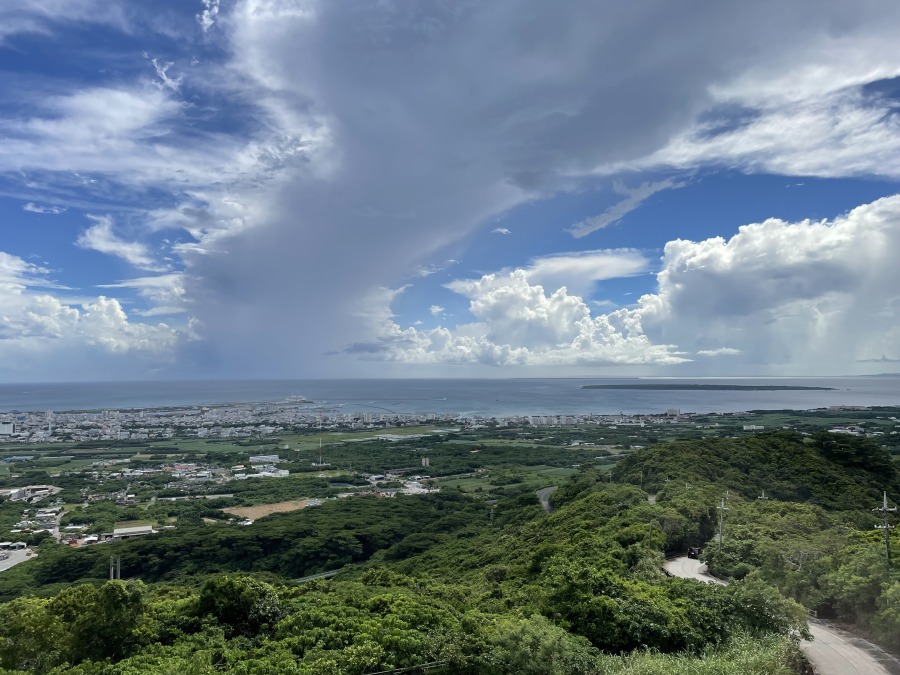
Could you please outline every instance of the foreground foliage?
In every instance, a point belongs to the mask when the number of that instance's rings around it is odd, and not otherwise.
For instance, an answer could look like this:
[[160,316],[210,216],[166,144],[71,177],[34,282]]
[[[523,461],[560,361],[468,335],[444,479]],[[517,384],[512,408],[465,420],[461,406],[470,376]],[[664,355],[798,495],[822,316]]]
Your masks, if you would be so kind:
[[[873,520],[866,508],[878,490],[897,484],[897,473],[878,447],[854,441],[848,446],[829,446],[827,440],[777,434],[738,440],[724,439],[666,444],[634,453],[616,468],[611,479],[588,464],[554,495],[555,513],[543,513],[531,489],[499,488],[482,499],[451,491],[427,496],[333,501],[315,509],[263,518],[249,527],[201,524],[138,540],[76,552],[42,545],[39,558],[3,574],[0,590],[10,600],[0,606],[0,665],[8,671],[101,675],[149,673],[358,674],[398,670],[497,675],[504,673],[576,674],[789,673],[798,665],[796,639],[806,634],[805,610],[796,600],[864,625],[878,620],[900,635],[900,582],[877,558],[877,542],[865,530]],[[711,566],[737,581],[726,588],[665,577],[660,570],[664,551],[705,542],[715,534],[717,505],[725,488],[731,490],[725,544],[706,548]],[[123,574],[143,581],[103,581],[110,553],[123,555]],[[325,570],[339,570],[335,578],[292,583],[290,579]],[[755,500],[761,488],[782,499]],[[656,503],[650,503],[641,485],[656,493]]]

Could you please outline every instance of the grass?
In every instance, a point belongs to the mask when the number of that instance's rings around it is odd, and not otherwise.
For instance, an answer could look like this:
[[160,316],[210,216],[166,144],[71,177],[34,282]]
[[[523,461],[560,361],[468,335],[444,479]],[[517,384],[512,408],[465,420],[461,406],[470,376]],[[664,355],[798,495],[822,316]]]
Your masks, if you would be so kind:
[[739,638],[725,648],[707,651],[702,657],[674,654],[634,653],[624,657],[602,657],[596,675],[795,675],[800,670],[795,667],[802,659],[796,647],[789,639],[782,637],[768,637],[758,640]]
[[[575,468],[561,467],[538,466],[517,467],[508,471],[518,476],[522,476],[522,480],[508,484],[504,483],[503,487],[510,487],[527,486],[536,489],[558,484],[576,472]],[[479,488],[486,490],[496,487],[491,481],[493,477],[501,475],[499,470],[488,470],[487,472],[475,476],[445,480],[436,479],[437,486],[445,488],[459,488],[467,492],[475,491]]]

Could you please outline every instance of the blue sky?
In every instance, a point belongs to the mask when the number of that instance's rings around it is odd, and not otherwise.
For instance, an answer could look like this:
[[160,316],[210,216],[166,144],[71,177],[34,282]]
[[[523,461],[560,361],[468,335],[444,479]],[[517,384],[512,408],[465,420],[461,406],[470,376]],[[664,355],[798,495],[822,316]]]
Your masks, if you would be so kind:
[[900,6],[888,1],[823,2],[812,17],[804,3],[691,2],[674,11],[668,3],[512,2],[484,4],[402,0],[352,4],[297,0],[96,1],[30,0],[0,15],[0,381],[240,377],[841,375],[896,371],[900,362],[900,117]]

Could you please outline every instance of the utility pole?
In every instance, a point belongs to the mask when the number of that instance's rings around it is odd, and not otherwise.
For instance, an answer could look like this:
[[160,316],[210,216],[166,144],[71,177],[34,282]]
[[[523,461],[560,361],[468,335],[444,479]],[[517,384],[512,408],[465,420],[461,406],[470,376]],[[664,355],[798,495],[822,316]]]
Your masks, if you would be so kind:
[[109,579],[112,580],[121,579],[121,555],[111,555],[110,558]]
[[765,500],[770,499],[766,496],[765,491],[766,490],[763,490],[761,496],[757,497],[758,500]]
[[894,526],[889,523],[889,514],[898,511],[897,507],[889,507],[886,490],[883,494],[883,504],[881,508],[874,509],[874,511],[882,513],[883,525],[876,525],[874,529],[884,529],[886,563],[889,569],[891,565],[890,548],[890,532]]
[[724,526],[724,518],[725,512],[729,508],[725,505],[726,501],[726,497],[722,497],[720,506],[718,507],[719,511],[719,534],[718,541],[720,548],[723,544]]

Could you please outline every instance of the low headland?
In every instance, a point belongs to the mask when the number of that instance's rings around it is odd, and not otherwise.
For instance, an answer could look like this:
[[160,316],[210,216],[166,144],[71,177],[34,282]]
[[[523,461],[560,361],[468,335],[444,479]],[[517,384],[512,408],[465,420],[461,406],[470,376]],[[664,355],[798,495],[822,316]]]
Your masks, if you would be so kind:
[[718,384],[672,383],[629,383],[627,384],[598,384],[584,385],[581,389],[634,390],[679,391],[832,391],[836,388],[829,387],[786,385],[752,385]]

